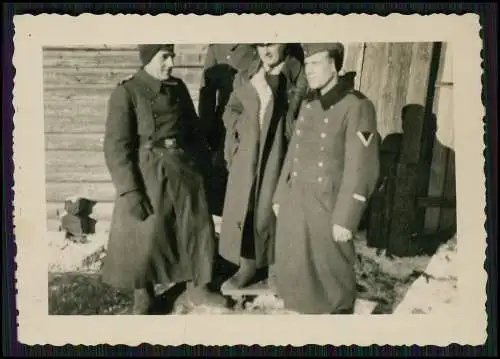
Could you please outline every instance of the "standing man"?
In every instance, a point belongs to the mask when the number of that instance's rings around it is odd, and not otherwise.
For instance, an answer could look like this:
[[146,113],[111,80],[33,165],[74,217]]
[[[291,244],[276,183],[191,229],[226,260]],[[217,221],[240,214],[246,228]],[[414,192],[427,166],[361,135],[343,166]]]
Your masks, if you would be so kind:
[[325,44],[304,44],[305,62],[305,71],[311,91],[303,102],[277,190],[274,197],[273,209],[278,216],[277,225],[275,273],[277,293],[284,301],[286,308],[306,314],[352,313],[356,299],[355,252],[353,237],[370,196],[374,190],[379,174],[379,142],[375,109],[373,103],[361,93],[352,89],[349,81],[337,75],[343,65],[344,46],[339,43]]
[[192,100],[185,84],[182,80],[171,75],[175,54],[173,44],[139,45],[140,58],[143,65],[132,77],[124,80],[114,89],[109,99],[104,144],[105,161],[117,194],[113,215],[107,252],[103,269],[103,281],[117,288],[134,288],[134,314],[148,314],[154,298],[153,284],[167,285],[187,281],[187,298],[195,305],[204,303],[219,306],[226,304],[224,298],[209,291],[206,285],[211,281],[213,262],[216,254],[214,225],[207,205],[201,168],[205,142],[198,128],[198,120]]
[[219,249],[220,256],[239,267],[238,272],[223,284],[222,290],[243,288],[251,282],[258,269],[264,269],[274,262],[274,254],[275,216],[272,210],[272,198],[278,181],[298,106],[305,90],[305,76],[302,62],[288,53],[287,44],[256,44],[259,59],[253,63],[248,70],[241,71],[235,78],[235,84],[223,117],[227,132],[225,139],[225,157],[229,172],[229,177],[220,238]]
[[200,86],[198,112],[201,122],[203,131],[208,141],[211,152],[211,170],[207,184],[207,193],[211,214],[221,216],[226,188],[228,174],[224,160],[224,146],[225,130],[222,117],[226,105],[233,88],[233,81],[237,72],[247,69],[257,57],[254,47],[249,44],[210,44],[208,47]]

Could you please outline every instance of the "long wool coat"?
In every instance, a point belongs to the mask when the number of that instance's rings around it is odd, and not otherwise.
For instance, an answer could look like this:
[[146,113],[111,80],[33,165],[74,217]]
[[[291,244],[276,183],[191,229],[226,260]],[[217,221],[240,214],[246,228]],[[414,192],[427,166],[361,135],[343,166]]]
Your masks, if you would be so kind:
[[[225,157],[229,171],[228,184],[225,200],[219,246],[219,254],[228,261],[238,264],[240,256],[244,223],[249,209],[254,211],[254,236],[256,263],[259,268],[269,265],[273,262],[274,252],[275,216],[272,210],[272,199],[280,173],[290,135],[290,131],[293,127],[294,115],[300,102],[299,98],[305,89],[297,85],[304,83],[303,65],[294,57],[287,57],[281,72],[286,88],[283,98],[274,98],[271,90],[259,71],[261,64],[257,61],[247,70],[236,75],[234,89],[225,111],[224,118],[227,133],[225,144]],[[277,111],[280,116],[273,116],[273,111]],[[248,208],[252,203],[254,208]]]
[[[197,116],[186,86],[181,79],[173,77],[165,85],[140,69],[134,77],[115,88],[109,99],[104,151],[107,166],[117,193],[112,220],[106,257],[104,261],[102,274],[104,282],[120,288],[143,286],[149,282],[165,284],[192,280],[196,283],[206,283],[211,280],[213,260],[216,254],[214,225],[206,202],[202,167],[203,139],[198,129]],[[144,222],[130,216],[125,193],[138,189],[148,198],[153,208],[153,213]],[[176,138],[179,148],[167,148],[156,145],[166,138]]]
[[207,51],[200,83],[198,109],[201,128],[210,146],[212,154],[212,166],[207,183],[207,195],[212,213],[221,217],[228,175],[224,159],[224,147],[225,129],[222,117],[226,105],[232,91],[234,78],[237,72],[248,68],[253,61],[258,57],[254,47],[249,44],[209,44]]
[[353,90],[341,79],[337,85],[324,95],[306,99],[302,105],[274,200],[280,207],[277,224],[275,272],[277,293],[283,299],[287,308],[306,314],[326,314],[352,310],[356,296],[356,280],[354,267],[355,253],[353,241],[335,242],[331,228],[335,223],[355,233],[367,202],[374,190],[379,174],[379,137],[377,131],[376,114],[372,102],[360,93]]

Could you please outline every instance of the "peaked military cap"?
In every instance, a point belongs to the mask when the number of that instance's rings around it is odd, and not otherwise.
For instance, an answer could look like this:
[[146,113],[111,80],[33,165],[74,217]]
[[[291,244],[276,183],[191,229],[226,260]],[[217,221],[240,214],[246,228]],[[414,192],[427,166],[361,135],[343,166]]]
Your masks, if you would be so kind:
[[311,56],[317,53],[325,51],[337,51],[341,53],[342,55],[344,52],[344,48],[343,44],[339,43],[305,43],[301,45],[303,49],[305,57]]
[[164,50],[168,51],[171,55],[174,55],[174,44],[142,44],[138,46],[139,51],[140,59],[143,65],[145,65],[150,62],[152,58],[156,55],[157,51]]
[[344,57],[344,45],[341,43],[305,43],[301,45],[304,52],[304,57],[306,58],[313,55],[317,53],[323,52],[325,51],[332,52],[332,57],[334,58],[335,64],[337,71],[340,71],[343,65]]

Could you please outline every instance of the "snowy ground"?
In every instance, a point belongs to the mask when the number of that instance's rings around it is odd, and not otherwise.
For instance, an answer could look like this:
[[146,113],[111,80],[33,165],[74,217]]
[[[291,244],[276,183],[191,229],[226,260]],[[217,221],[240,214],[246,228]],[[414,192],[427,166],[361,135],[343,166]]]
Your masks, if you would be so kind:
[[[356,241],[358,259],[356,267],[359,298],[355,312],[361,314],[416,313],[426,313],[441,308],[442,304],[452,304],[456,289],[453,266],[453,256],[455,252],[455,243],[454,238],[441,248],[432,258],[427,256],[409,258],[391,259],[366,246],[364,238],[360,236]],[[131,302],[131,293],[118,292],[102,283],[99,278],[100,260],[105,253],[107,234],[89,236],[87,243],[79,244],[68,242],[60,231],[47,236],[51,252],[51,259],[49,265],[49,313],[54,314],[129,314]],[[236,298],[231,309],[225,312],[233,314],[294,314],[285,310],[281,301],[264,286],[260,287],[255,292]],[[208,307],[191,308],[185,303],[183,294],[179,294],[173,302],[169,304],[169,312],[180,314],[192,314],[214,312]],[[169,291],[160,295],[160,299],[170,298]]]

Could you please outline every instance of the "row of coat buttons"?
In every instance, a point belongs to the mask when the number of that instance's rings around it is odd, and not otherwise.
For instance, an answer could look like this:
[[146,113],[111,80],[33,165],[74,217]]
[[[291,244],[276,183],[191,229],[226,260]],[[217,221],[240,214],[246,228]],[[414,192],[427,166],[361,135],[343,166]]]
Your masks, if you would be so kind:
[[[323,180],[323,177],[319,176],[318,178],[317,176],[317,180],[320,184]],[[292,174],[293,177],[297,177],[298,175],[298,174],[295,170]]]
[[[297,136],[301,136],[302,133],[300,129],[297,129],[296,132]],[[325,137],[326,139],[326,133],[322,132],[320,135],[320,137],[324,139]]]
[[[322,168],[325,164],[321,161],[318,162],[318,167]],[[297,136],[301,136],[302,132],[299,128],[296,131]],[[326,133],[322,132],[320,135],[321,138],[326,138]],[[299,119],[300,122],[304,122],[306,120],[305,119],[302,115]],[[298,174],[295,170],[292,174],[293,177],[297,177],[299,175]],[[322,178],[321,176],[317,178],[317,181],[321,183],[323,180],[323,176]],[[329,122],[329,118],[324,118],[323,122],[326,124]],[[325,148],[326,147],[322,146],[320,148],[321,152],[325,152]],[[297,157],[295,157],[293,161],[297,163],[298,161]],[[300,147],[298,143],[295,146],[296,150]],[[309,109],[311,107],[309,103],[305,107]]]

